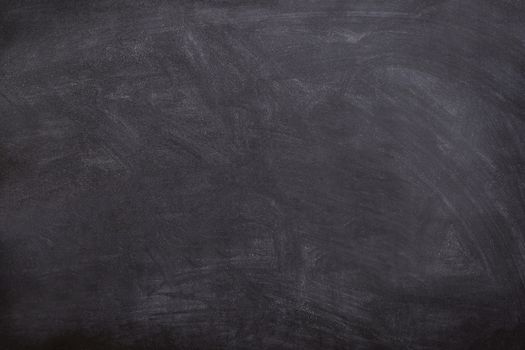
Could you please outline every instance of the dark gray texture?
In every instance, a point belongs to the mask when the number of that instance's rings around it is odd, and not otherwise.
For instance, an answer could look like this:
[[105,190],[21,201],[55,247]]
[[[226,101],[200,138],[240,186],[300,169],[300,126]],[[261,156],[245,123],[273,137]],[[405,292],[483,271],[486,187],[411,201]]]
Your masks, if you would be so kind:
[[25,349],[524,349],[525,285],[525,99],[524,95],[525,11],[521,1],[500,0],[344,1],[2,1],[0,7],[0,312],[0,348]]

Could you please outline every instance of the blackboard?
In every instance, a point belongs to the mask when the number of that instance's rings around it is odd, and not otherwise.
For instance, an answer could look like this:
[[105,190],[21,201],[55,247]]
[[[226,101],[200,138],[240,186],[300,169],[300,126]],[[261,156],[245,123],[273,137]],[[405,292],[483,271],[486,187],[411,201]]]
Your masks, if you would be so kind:
[[525,79],[525,6],[519,0],[357,0],[163,1],[116,0],[2,0],[0,10],[0,349],[525,349]]

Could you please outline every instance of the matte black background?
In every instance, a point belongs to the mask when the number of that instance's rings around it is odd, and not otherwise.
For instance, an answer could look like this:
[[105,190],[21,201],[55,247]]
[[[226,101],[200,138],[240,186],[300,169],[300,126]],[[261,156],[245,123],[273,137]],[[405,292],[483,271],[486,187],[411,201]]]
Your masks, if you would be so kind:
[[1,1],[0,48],[0,349],[525,349],[525,152],[524,7],[519,0],[320,1],[118,1]]

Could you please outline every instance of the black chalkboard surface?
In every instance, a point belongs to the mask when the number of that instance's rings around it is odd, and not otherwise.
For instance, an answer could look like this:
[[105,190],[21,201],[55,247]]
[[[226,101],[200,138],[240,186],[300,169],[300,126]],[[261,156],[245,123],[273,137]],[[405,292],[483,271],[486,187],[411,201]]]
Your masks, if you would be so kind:
[[393,349],[495,349],[510,350],[525,349],[525,5],[520,0],[347,0],[174,1],[166,0],[2,0],[0,6],[0,349]]

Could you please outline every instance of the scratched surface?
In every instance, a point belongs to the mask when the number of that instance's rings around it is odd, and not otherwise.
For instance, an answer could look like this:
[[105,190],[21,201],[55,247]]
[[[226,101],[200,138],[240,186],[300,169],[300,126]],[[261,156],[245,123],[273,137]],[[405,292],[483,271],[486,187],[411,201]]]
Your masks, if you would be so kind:
[[114,1],[2,0],[0,10],[0,349],[500,349],[524,349],[525,320],[525,6],[518,0],[326,1]]

